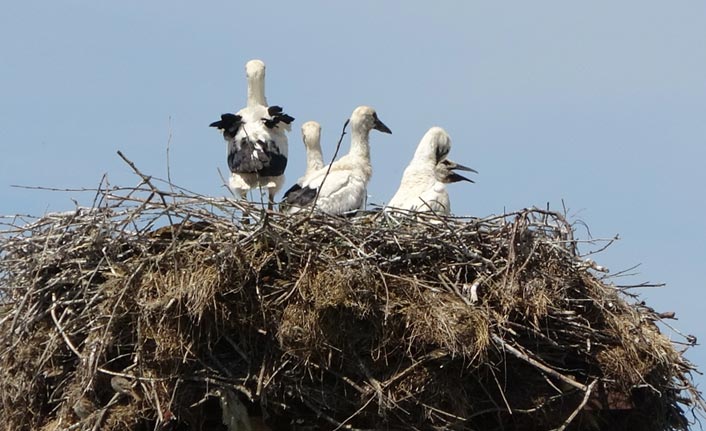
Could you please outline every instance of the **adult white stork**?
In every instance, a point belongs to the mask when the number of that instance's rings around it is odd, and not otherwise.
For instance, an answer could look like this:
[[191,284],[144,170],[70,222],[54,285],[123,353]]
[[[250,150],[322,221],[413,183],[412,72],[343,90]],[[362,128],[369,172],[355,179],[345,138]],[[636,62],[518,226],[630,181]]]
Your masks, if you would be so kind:
[[309,176],[314,172],[320,169],[324,166],[322,152],[320,143],[321,131],[321,127],[319,123],[315,121],[308,121],[302,125],[301,129],[302,133],[302,139],[304,144],[306,155],[306,169],[304,175],[299,178],[296,183],[285,192],[284,199],[286,200],[289,194],[301,189]]
[[367,106],[359,106],[353,112],[350,119],[351,133],[351,145],[348,153],[332,163],[317,170],[307,176],[300,188],[289,192],[286,196],[284,203],[288,206],[288,212],[295,213],[304,208],[315,204],[316,209],[322,212],[335,215],[342,215],[359,209],[364,205],[367,191],[367,185],[372,175],[372,170],[370,159],[369,135],[373,129],[386,133],[391,133],[390,129],[380,121],[374,109]]
[[385,211],[392,211],[396,209],[423,212],[433,211],[438,214],[446,215],[450,214],[450,200],[445,184],[461,181],[473,181],[455,172],[455,169],[478,173],[474,170],[446,159],[451,148],[451,139],[444,129],[437,127],[432,127],[423,136],[416,150],[412,160],[404,172],[399,189],[387,205]]
[[227,162],[231,173],[229,184],[234,193],[244,200],[251,189],[268,190],[268,207],[272,208],[275,193],[282,187],[285,179],[284,172],[287,164],[288,148],[287,134],[291,129],[290,125],[294,118],[284,113],[280,106],[268,106],[265,95],[265,64],[260,60],[251,60],[246,65],[246,72],[248,88],[247,106],[234,114],[229,113],[221,115],[221,119],[209,125],[222,130],[224,138],[228,144]]

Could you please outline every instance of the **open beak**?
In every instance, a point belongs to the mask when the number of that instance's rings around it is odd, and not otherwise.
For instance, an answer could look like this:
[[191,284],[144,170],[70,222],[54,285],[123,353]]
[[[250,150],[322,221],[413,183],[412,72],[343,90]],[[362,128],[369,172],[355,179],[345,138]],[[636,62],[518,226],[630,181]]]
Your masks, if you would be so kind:
[[445,162],[449,169],[454,170],[458,170],[476,173],[479,173],[476,170],[459,164],[447,159]]
[[391,130],[382,122],[377,118],[375,118],[374,129],[382,132],[385,133],[391,134]]
[[477,171],[471,168],[461,165],[450,160],[446,159],[443,163],[445,164],[448,169],[448,174],[445,179],[450,183],[463,181],[467,181],[473,183],[474,181],[455,172],[452,170],[458,170],[476,173],[478,173]]
[[449,172],[449,173],[446,177],[446,182],[451,183],[463,181],[467,181],[472,183],[476,183],[474,181],[457,173],[453,172]]

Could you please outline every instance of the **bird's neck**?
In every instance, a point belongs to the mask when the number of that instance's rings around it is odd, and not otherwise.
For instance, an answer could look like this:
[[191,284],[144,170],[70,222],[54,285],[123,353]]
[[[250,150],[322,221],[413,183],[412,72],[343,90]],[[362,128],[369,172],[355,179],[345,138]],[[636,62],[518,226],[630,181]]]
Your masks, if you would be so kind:
[[353,128],[351,135],[351,142],[350,155],[361,158],[369,161],[370,156],[369,141],[369,131]]
[[253,76],[248,79],[248,100],[247,102],[248,106],[260,105],[264,106],[268,106],[266,101],[265,94],[265,84],[263,76]]
[[313,148],[309,148],[306,154],[307,162],[307,171],[314,171],[319,169],[323,167],[323,163],[322,159],[323,159],[320,147]]

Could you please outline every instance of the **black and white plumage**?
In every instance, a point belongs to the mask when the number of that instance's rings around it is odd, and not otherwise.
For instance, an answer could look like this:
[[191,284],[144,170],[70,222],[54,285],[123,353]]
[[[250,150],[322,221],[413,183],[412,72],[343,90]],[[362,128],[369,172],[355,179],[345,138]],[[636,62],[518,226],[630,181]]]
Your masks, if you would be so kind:
[[432,127],[423,136],[408,167],[404,171],[400,186],[396,193],[385,208],[386,211],[403,210],[422,212],[432,211],[438,214],[450,215],[450,200],[445,184],[461,181],[473,181],[455,172],[456,169],[478,173],[474,170],[446,159],[451,148],[451,139],[444,129],[437,127]]
[[324,166],[322,152],[320,143],[321,131],[321,127],[319,123],[315,121],[308,121],[302,125],[301,129],[302,133],[302,138],[306,153],[306,169],[304,175],[299,178],[296,183],[285,192],[284,197],[285,201],[291,193],[295,193],[302,188],[302,186],[310,175],[320,169]]
[[367,106],[360,106],[354,110],[350,118],[351,132],[351,145],[349,153],[330,164],[319,169],[307,176],[300,188],[289,192],[284,202],[290,213],[295,213],[306,207],[313,205],[316,198],[316,209],[322,212],[335,215],[342,215],[362,208],[365,202],[367,191],[367,185],[372,175],[372,168],[370,162],[369,134],[373,129],[386,133],[391,133],[390,129],[380,121],[374,109]]
[[234,193],[244,199],[250,189],[266,189],[269,195],[268,201],[271,208],[276,193],[284,183],[284,172],[287,166],[288,146],[287,134],[291,129],[291,124],[294,118],[284,113],[280,106],[268,106],[265,95],[265,64],[259,60],[251,60],[246,65],[248,88],[247,106],[234,114],[229,113],[221,115],[221,119],[209,125],[221,130],[228,145],[228,164],[231,174],[229,184]]

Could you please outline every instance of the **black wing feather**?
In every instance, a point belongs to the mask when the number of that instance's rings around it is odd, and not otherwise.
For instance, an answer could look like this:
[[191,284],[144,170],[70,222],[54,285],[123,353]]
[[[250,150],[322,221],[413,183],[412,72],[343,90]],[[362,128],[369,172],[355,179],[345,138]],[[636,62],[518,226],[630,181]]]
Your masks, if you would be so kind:
[[271,118],[263,118],[265,126],[271,129],[275,127],[280,123],[290,124],[296,119],[288,114],[283,113],[283,108],[279,106],[269,106],[268,109],[268,114]]
[[234,138],[238,131],[242,125],[242,118],[240,115],[230,114],[232,113],[221,114],[221,120],[214,122],[209,125],[211,127],[215,127],[223,131],[225,137],[230,139]]
[[317,193],[317,189],[313,189],[308,187],[301,187],[296,185],[291,188],[285,194],[285,204],[292,205],[301,207],[306,206],[314,201]]
[[274,142],[270,142],[258,141],[254,143],[245,137],[237,142],[229,143],[228,164],[232,173],[256,173],[261,176],[278,176],[284,173],[287,163],[287,158],[281,154]]
[[303,188],[298,184],[295,183],[295,184],[286,191],[283,196],[285,202],[290,194],[290,193],[294,193]]

